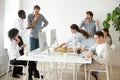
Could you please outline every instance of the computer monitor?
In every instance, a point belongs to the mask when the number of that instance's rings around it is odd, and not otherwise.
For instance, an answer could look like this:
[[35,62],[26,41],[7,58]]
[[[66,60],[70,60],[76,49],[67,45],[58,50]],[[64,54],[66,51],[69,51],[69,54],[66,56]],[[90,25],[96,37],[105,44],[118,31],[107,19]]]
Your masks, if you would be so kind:
[[51,31],[51,35],[50,44],[51,46],[55,44],[56,42],[58,46],[58,44],[56,36],[56,29],[52,29]]
[[46,38],[46,32],[39,32],[38,34],[39,40],[39,44],[40,52],[42,52],[49,49],[48,46]]

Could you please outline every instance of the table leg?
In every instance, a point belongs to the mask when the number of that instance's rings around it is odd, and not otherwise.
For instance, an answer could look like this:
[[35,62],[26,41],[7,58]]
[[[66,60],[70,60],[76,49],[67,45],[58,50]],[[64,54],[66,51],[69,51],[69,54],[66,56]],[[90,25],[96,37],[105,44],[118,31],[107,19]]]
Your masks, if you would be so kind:
[[43,75],[45,75],[45,64],[47,63],[43,62],[43,69],[44,67],[43,71]]
[[50,63],[48,63],[48,77],[49,79],[47,80],[50,80]]
[[38,80],[41,80],[42,68],[42,62],[39,62],[40,66],[40,79]]
[[85,80],[87,80],[87,75],[86,68],[86,64],[84,64],[84,67],[85,71],[84,69],[85,73]]
[[28,70],[29,66],[27,65],[29,65],[29,61],[27,61],[26,72],[26,80],[28,80],[29,71]]
[[76,66],[75,65],[76,68],[76,72],[75,70],[76,74],[76,80],[77,80],[77,63]]
[[64,69],[63,71],[64,68],[62,62],[61,64],[60,67],[61,65],[60,76],[60,80],[62,80],[63,74]]
[[73,70],[73,80],[76,80],[76,63]]
[[56,72],[56,80],[58,79],[57,74],[58,76],[57,71],[57,63],[54,63],[55,68],[54,72]]

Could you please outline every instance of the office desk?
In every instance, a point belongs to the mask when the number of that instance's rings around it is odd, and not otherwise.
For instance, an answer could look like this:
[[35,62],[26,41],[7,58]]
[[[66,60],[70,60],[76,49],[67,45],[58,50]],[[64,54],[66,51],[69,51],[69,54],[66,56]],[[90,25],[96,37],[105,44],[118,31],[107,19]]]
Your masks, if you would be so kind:
[[[61,63],[67,63],[80,64],[84,64],[85,74],[85,80],[87,80],[86,69],[86,64],[91,64],[91,59],[89,58],[83,58],[83,56],[80,56],[74,53],[65,53],[55,52],[51,52],[49,55],[48,52],[44,51],[46,52],[39,53],[39,49],[38,49],[36,50],[35,50],[29,53],[29,55],[27,56],[24,55],[17,58],[17,60],[21,60],[32,61],[47,62],[58,63],[56,62]],[[74,73],[76,73],[76,69],[75,68]],[[72,79],[75,80],[75,77]]]

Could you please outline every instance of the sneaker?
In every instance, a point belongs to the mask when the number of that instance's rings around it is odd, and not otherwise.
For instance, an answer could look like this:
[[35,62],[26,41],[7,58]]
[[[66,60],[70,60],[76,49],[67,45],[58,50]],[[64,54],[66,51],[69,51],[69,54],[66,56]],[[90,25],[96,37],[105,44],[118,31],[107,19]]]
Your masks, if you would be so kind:
[[97,80],[98,80],[97,74],[96,76],[92,71],[92,76]]
[[39,73],[39,71],[35,71],[37,72],[33,72],[35,73],[33,74],[35,78],[40,78]]
[[[40,78],[39,72],[37,71],[33,74],[35,78]],[[41,79],[43,79],[43,75],[41,75]]]
[[41,79],[43,79],[43,75],[41,75]]
[[29,77],[28,76],[28,80],[33,80],[32,77],[33,76]]
[[13,74],[12,77],[16,78],[20,78],[17,74]]
[[24,75],[22,72],[17,74],[21,75]]

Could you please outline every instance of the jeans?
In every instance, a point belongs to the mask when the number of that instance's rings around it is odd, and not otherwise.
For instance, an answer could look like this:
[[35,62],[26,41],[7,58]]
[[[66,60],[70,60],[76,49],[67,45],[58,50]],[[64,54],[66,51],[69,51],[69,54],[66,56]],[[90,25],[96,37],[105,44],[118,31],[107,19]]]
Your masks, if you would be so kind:
[[34,50],[35,49],[39,48],[39,39],[38,38],[34,38],[30,37],[30,51]]
[[[33,72],[34,74],[38,72],[37,67],[37,62],[33,61],[29,61],[29,70],[28,68],[29,74],[28,73],[29,76],[27,77],[32,77]],[[39,39],[38,38],[34,38],[30,37],[30,51],[34,50],[35,49],[39,48]]]
[[[93,71],[92,73],[97,76],[98,75],[98,71]],[[97,55],[96,50],[93,50],[93,55]]]

